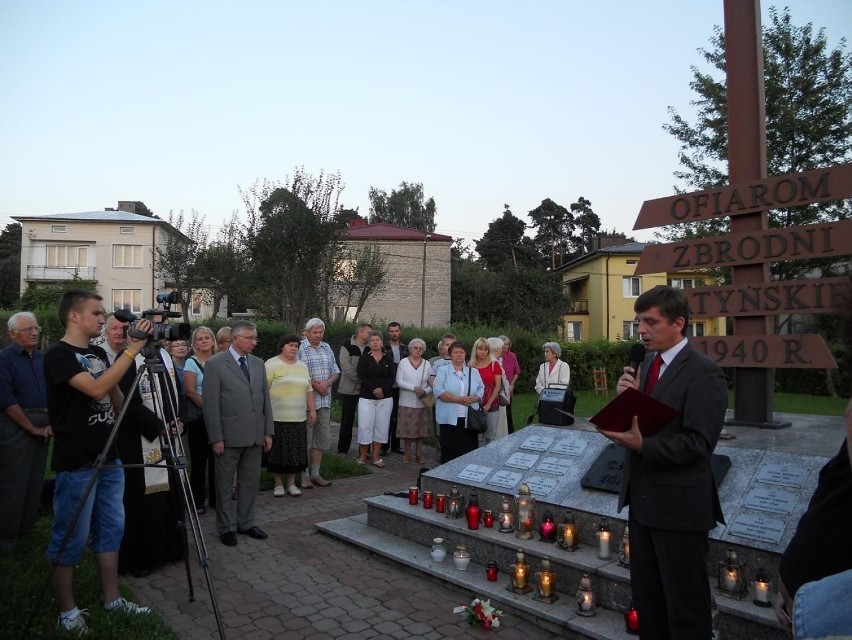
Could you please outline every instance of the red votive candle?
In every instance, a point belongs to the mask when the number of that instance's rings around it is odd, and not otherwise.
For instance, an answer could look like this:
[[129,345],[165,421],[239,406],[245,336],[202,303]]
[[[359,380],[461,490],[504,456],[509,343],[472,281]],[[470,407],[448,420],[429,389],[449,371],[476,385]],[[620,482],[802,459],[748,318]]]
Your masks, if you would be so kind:
[[419,501],[419,489],[415,486],[410,487],[408,492],[409,502],[410,505],[418,505]]
[[488,528],[492,528],[494,523],[494,516],[492,510],[484,510],[483,521],[484,527]]
[[442,494],[437,494],[436,499],[436,513],[445,513],[446,509],[446,495]]
[[433,509],[433,495],[432,491],[426,490],[423,493],[423,507],[426,509]]

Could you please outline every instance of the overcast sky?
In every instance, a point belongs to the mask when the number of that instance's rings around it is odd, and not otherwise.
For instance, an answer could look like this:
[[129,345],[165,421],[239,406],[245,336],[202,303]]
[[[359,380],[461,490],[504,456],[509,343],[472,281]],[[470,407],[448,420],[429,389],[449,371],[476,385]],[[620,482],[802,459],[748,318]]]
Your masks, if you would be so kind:
[[[478,239],[507,203],[521,219],[547,196],[566,207],[583,195],[607,227],[629,233],[643,200],[672,194],[679,146],[660,127],[668,121],[667,106],[691,115],[690,65],[709,70],[699,53],[723,19],[723,0],[598,0],[594,2],[446,1],[171,1],[1,0],[0,5],[0,226],[15,216],[101,210],[121,200],[140,200],[164,219],[172,211],[197,209],[215,227],[242,205],[238,189],[263,178],[282,179],[300,164],[310,173],[340,171],[346,187],[341,202],[368,214],[370,185],[389,191],[402,181],[419,182],[436,201],[438,232]],[[851,0],[787,0],[795,24],[823,27],[832,47],[852,32]],[[765,24],[770,3],[762,3]],[[635,234],[648,240],[652,230]]]

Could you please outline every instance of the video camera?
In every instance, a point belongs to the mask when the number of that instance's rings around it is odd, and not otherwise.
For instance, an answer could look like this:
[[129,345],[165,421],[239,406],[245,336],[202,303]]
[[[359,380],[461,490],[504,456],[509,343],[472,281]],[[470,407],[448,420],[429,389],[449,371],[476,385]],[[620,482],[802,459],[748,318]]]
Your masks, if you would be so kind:
[[[167,322],[156,322],[152,319],[156,317],[165,318],[182,318],[182,313],[171,311],[171,305],[180,302],[179,294],[173,291],[167,294],[163,293],[156,296],[157,308],[141,311],[141,318],[127,309],[119,309],[114,312],[114,316],[123,322],[131,323],[125,330],[125,334],[137,339],[150,339],[156,342],[162,340],[172,341],[177,340],[190,340],[192,331],[191,325],[187,323],[179,323],[171,324]],[[145,332],[138,329],[137,324],[140,319],[147,319],[151,321],[151,332]]]

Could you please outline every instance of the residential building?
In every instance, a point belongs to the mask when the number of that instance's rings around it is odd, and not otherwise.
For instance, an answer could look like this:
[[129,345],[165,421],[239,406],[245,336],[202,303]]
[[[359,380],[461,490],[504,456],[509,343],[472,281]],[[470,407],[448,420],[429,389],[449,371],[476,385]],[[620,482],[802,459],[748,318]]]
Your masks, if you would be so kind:
[[[358,317],[379,322],[395,321],[405,324],[420,326],[422,317],[423,326],[448,326],[450,322],[450,300],[451,272],[450,251],[453,240],[451,236],[385,223],[369,224],[366,219],[356,218],[350,221],[345,233],[345,246],[354,250],[369,245],[377,246],[383,257],[387,274],[386,283],[382,289],[368,297]],[[357,310],[353,302],[340,299],[335,306],[334,320],[351,320]]]
[[[629,243],[597,249],[559,267],[564,291],[570,301],[560,329],[562,338],[569,341],[585,341],[601,339],[616,340],[628,340],[638,337],[638,326],[633,308],[636,297],[657,285],[668,285],[681,288],[688,288],[709,285],[706,274],[694,271],[633,275],[641,254],[646,245],[640,242]],[[700,318],[690,321],[689,336],[712,336],[725,335],[725,318]]]
[[[156,306],[155,295],[170,290],[156,272],[154,247],[163,246],[168,235],[182,235],[179,230],[159,218],[135,213],[135,202],[120,201],[117,209],[41,216],[12,216],[22,227],[21,274],[21,293],[30,285],[45,285],[77,279],[95,282],[97,291],[104,297],[104,306],[109,311],[125,308],[136,313]],[[199,318],[212,316],[214,311],[201,308],[200,296],[194,296],[192,315]]]

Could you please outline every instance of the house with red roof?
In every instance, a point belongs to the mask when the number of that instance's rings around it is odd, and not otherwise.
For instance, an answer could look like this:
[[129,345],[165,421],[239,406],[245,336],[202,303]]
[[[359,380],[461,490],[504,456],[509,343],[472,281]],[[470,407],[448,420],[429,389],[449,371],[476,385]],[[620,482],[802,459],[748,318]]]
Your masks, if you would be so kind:
[[[452,236],[384,223],[370,223],[361,217],[350,220],[345,233],[344,245],[356,255],[359,248],[375,246],[381,254],[387,274],[383,288],[368,297],[357,319],[383,323],[396,321],[404,325],[427,326],[446,326],[450,325],[451,255]],[[334,320],[351,320],[357,310],[351,301],[339,300],[334,309]]]

